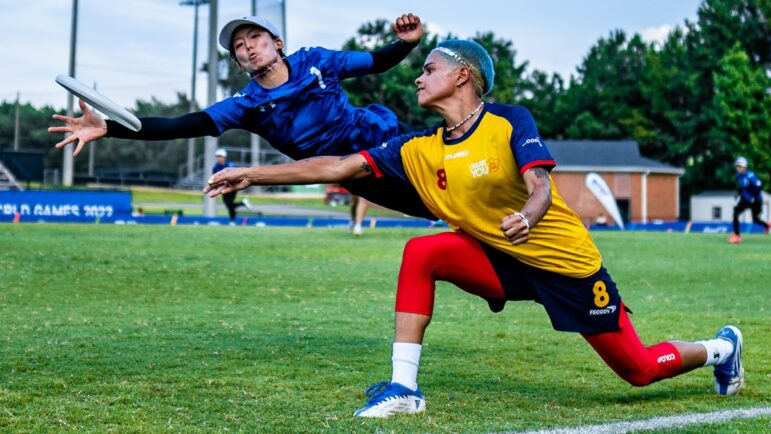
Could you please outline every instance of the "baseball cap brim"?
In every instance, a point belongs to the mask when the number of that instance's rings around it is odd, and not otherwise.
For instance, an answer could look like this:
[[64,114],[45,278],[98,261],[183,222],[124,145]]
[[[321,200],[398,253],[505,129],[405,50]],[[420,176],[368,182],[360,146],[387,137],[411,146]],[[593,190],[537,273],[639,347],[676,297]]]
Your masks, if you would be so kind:
[[242,18],[231,20],[222,29],[219,35],[219,42],[222,47],[229,51],[233,34],[239,26],[248,25],[261,27],[270,33],[274,38],[283,39],[281,34],[277,27],[265,18],[254,16],[246,16]]

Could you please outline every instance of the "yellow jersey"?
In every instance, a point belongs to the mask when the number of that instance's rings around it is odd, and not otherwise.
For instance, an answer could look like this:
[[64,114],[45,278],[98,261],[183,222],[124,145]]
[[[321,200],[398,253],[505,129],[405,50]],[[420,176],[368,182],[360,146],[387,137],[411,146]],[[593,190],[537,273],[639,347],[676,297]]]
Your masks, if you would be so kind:
[[480,241],[512,256],[530,266],[572,277],[588,277],[601,268],[601,256],[590,235],[575,212],[568,207],[556,189],[551,178],[552,204],[542,220],[530,230],[529,241],[514,247],[500,229],[503,217],[517,212],[523,208],[529,196],[522,174],[532,167],[543,166],[550,170],[556,164],[539,134],[531,114],[524,107],[486,103],[483,112],[469,131],[458,139],[447,139],[445,127],[441,126],[419,133],[400,136],[362,153],[373,169],[375,176],[393,177],[412,184],[429,210],[454,230],[466,232]]

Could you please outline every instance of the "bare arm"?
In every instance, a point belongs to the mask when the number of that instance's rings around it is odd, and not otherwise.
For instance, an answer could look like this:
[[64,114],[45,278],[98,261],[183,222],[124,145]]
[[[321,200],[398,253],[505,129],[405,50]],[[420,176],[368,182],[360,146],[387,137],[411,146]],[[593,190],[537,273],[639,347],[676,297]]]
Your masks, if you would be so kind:
[[228,168],[213,175],[208,179],[208,184],[202,192],[212,197],[235,191],[242,190],[252,185],[291,185],[325,183],[332,183],[346,180],[363,178],[372,175],[373,171],[366,159],[360,154],[353,154],[348,156],[338,157],[325,156],[315,157],[284,164],[268,166],[259,166],[248,168]]
[[551,187],[548,171],[542,167],[535,167],[526,171],[523,176],[528,191],[529,197],[521,211],[511,215],[505,216],[502,220],[501,229],[508,240],[514,245],[519,245],[528,241],[529,237],[529,231],[539,223],[550,207],[552,202]]

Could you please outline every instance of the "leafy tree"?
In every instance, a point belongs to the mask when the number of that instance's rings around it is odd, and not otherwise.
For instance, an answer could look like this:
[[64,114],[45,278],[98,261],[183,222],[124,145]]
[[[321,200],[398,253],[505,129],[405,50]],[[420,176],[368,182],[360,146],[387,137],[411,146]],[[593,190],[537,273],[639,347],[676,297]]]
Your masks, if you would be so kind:
[[557,139],[562,139],[566,128],[569,122],[567,117],[560,112],[560,104],[565,92],[564,82],[560,75],[555,73],[550,76],[544,72],[536,70],[523,80],[525,88],[519,102],[530,111],[537,123],[539,131],[542,137]]
[[511,41],[496,38],[492,32],[477,33],[473,39],[487,50],[493,61],[495,73],[495,85],[493,91],[485,99],[506,104],[519,104],[525,96],[525,91],[534,87],[529,86],[524,76],[528,62],[517,64],[516,57],[516,51]]
[[[19,145],[21,150],[43,151],[44,155],[44,161],[45,167],[60,167],[62,163],[61,150],[54,148],[54,144],[63,138],[62,136],[53,136],[47,132],[47,128],[53,124],[52,115],[56,113],[65,114],[64,110],[57,110],[50,106],[45,106],[38,109],[28,104],[20,104],[20,130]],[[12,149],[14,140],[16,112],[16,103],[3,101],[0,105],[0,147]]]
[[[435,115],[418,107],[415,95],[415,80],[422,72],[422,66],[425,58],[436,45],[437,41],[437,36],[425,35],[420,43],[399,65],[381,74],[369,75],[343,81],[342,85],[352,104],[359,106],[366,106],[372,104],[382,104],[394,111],[400,121],[417,128],[422,128],[437,123],[440,119]],[[393,42],[396,38],[391,29],[389,20],[380,19],[373,22],[366,23],[358,29],[357,36],[350,39],[343,46],[342,50],[375,50]]]
[[705,0],[698,9],[698,18],[699,38],[707,49],[721,55],[717,57],[710,56],[710,67],[715,67],[722,57],[738,43],[740,47],[748,55],[750,63],[754,66],[771,67],[771,43],[769,39],[771,3],[767,0]]
[[766,186],[771,185],[771,96],[767,93],[771,86],[771,81],[762,68],[752,66],[748,55],[738,42],[720,61],[719,68],[714,75],[715,88],[714,103],[716,126],[715,135],[718,142],[722,144],[723,163],[717,173],[719,179],[732,179],[734,170],[732,162],[736,156],[742,155],[748,158],[753,169]]
[[565,135],[570,138],[583,139],[618,139],[648,137],[650,125],[644,113],[648,103],[642,91],[642,86],[648,67],[648,54],[651,49],[637,34],[628,39],[623,30],[612,31],[608,38],[601,38],[591,49],[578,68],[578,76],[571,83],[559,108],[564,111],[563,115],[572,121],[565,129]]
[[672,34],[660,51],[649,57],[651,66],[645,93],[651,101],[650,116],[655,126],[655,139],[648,142],[657,155],[663,155],[668,162],[686,168],[686,173],[682,181],[682,189],[685,196],[705,189],[731,186],[732,177],[721,176],[732,159],[719,124],[719,114],[723,109],[716,108],[716,74],[721,68],[722,59],[731,48],[737,46],[747,53],[751,66],[769,68],[768,20],[768,2],[755,0],[706,0],[699,6],[697,23],[686,22],[685,26]]
[[[182,139],[175,140],[147,141],[107,138],[86,146],[95,146],[95,169],[147,169],[165,171],[177,174],[177,168],[186,158],[187,141]],[[149,100],[137,100],[133,112],[139,117],[176,117],[189,112],[190,100],[184,93],[177,93],[177,101],[170,104],[160,101],[153,97]],[[85,153],[75,159],[75,173],[86,173],[88,161]]]

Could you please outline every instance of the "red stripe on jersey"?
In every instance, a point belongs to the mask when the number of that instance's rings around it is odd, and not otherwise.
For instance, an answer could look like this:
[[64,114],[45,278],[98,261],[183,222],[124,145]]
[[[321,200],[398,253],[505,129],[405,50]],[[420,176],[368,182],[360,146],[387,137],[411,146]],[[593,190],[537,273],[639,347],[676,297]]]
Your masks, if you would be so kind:
[[520,173],[522,174],[529,169],[536,166],[548,166],[552,167],[556,166],[556,162],[553,160],[537,160],[532,162],[531,162],[524,166],[520,169]]
[[377,166],[374,161],[370,155],[367,151],[361,151],[360,153],[366,160],[369,165],[373,170],[375,177],[378,178],[382,177],[383,175],[379,168]]

